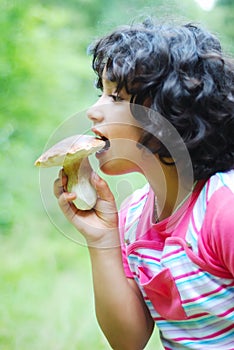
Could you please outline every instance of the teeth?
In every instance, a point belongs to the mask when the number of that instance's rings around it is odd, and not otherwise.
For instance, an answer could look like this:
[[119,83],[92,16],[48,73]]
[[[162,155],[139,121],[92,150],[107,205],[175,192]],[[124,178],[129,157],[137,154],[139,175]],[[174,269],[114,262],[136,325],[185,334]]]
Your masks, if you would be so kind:
[[101,150],[97,152],[99,154],[109,149],[110,147],[110,142],[108,138],[107,140],[107,138],[103,136],[103,137],[100,138],[104,141],[105,141],[105,145]]
[[108,138],[107,138],[103,135],[97,130],[93,129],[93,131],[96,135],[96,138],[100,140],[103,140],[105,142],[105,146],[99,151],[96,153],[101,153],[109,149],[110,147],[110,142]]
[[106,150],[110,148],[110,143],[109,139],[105,138],[104,141],[105,141],[105,145],[104,149]]

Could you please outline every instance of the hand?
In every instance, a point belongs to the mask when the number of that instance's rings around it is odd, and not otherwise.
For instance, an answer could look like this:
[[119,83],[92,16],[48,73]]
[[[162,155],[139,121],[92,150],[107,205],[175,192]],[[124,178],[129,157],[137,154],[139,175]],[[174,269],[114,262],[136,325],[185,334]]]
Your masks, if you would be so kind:
[[54,182],[54,194],[58,199],[58,203],[64,215],[85,238],[87,242],[88,246],[106,248],[119,246],[118,221],[118,215],[114,197],[106,182],[93,172],[91,178],[91,182],[97,192],[98,198],[95,207],[89,211],[85,211],[77,209],[73,202],[76,198],[76,193],[68,193],[66,190],[67,178],[62,169],[59,174],[59,178]]

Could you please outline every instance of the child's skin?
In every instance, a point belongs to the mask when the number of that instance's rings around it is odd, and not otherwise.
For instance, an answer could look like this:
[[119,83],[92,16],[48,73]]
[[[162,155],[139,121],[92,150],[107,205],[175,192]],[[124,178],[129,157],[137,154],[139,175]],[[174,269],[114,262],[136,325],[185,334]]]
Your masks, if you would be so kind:
[[[68,193],[64,190],[66,186],[66,179],[61,170],[59,178],[55,183],[54,191],[64,215],[85,237],[89,250],[92,266],[96,310],[97,318],[105,335],[114,349],[129,350],[143,349],[149,339],[154,327],[154,323],[145,304],[139,289],[134,280],[126,278],[123,268],[118,229],[118,216],[114,197],[105,181],[93,172],[91,181],[98,194],[97,204],[92,211],[79,211],[72,202],[76,198],[74,193]],[[110,141],[111,147],[106,151],[97,155],[101,170],[105,173],[111,175],[117,175],[134,172],[139,172],[144,174],[154,190],[158,200],[158,212],[161,220],[171,214],[176,204],[180,203],[187,194],[186,190],[181,191],[180,198],[177,198],[178,186],[177,172],[175,166],[169,167],[159,161],[157,156],[137,147],[137,143],[143,130],[130,113],[130,96],[125,91],[121,91],[117,98],[116,85],[103,77],[103,93],[97,102],[88,110],[87,115],[93,124],[93,133],[107,137]]]
[[162,342],[166,349],[213,349],[217,347],[228,350],[233,348],[233,268],[234,264],[233,243],[234,163],[234,87],[233,63],[224,56],[218,39],[200,27],[190,24],[180,26],[155,24],[148,20],[143,23],[119,28],[96,42],[91,48],[94,71],[97,75],[97,87],[101,89],[102,95],[88,111],[87,116],[91,121],[93,134],[109,141],[104,149],[96,154],[100,168],[104,174],[115,175],[138,172],[146,178],[147,184],[125,200],[118,214],[113,194],[107,183],[93,172],[91,181],[98,194],[97,204],[91,211],[79,211],[74,205],[75,194],[66,192],[67,179],[62,170],[54,185],[54,191],[62,211],[67,218],[85,238],[91,259],[97,320],[112,348],[116,350],[142,350],[148,342],[156,322],[159,328]]

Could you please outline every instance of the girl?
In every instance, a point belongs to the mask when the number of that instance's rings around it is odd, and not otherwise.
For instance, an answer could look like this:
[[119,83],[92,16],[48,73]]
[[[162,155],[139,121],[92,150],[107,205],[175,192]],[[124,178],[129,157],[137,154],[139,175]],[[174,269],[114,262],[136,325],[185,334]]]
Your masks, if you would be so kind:
[[98,191],[97,205],[90,211],[79,211],[74,205],[75,194],[66,192],[66,178],[61,171],[54,190],[64,215],[85,237],[91,258],[97,319],[112,348],[122,350],[139,350],[145,348],[156,322],[165,349],[234,349],[234,170],[234,71],[232,63],[224,57],[218,39],[198,26],[190,24],[178,26],[174,25],[158,25],[147,21],[143,23],[120,28],[97,41],[90,49],[93,56],[93,68],[98,77],[97,85],[102,91],[101,97],[88,111],[87,116],[92,121],[94,133],[106,141],[106,148],[96,155],[103,173],[112,175],[136,172],[144,174],[148,183],[125,200],[118,214],[113,196],[106,182],[93,172],[91,181]]

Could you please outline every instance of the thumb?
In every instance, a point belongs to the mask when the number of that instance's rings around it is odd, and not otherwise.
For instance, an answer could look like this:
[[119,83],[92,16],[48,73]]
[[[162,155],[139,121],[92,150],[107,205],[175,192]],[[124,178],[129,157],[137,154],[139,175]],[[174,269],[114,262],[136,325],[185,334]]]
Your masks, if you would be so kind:
[[115,201],[113,194],[110,189],[106,181],[99,176],[98,174],[93,171],[91,175],[91,183],[96,190],[97,192],[98,197],[103,200],[108,202],[112,202]]

